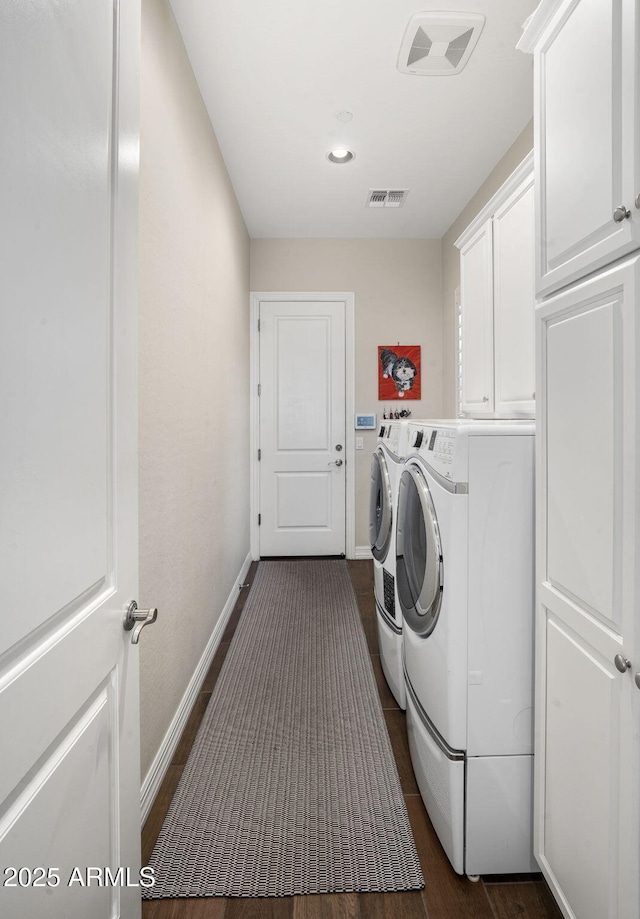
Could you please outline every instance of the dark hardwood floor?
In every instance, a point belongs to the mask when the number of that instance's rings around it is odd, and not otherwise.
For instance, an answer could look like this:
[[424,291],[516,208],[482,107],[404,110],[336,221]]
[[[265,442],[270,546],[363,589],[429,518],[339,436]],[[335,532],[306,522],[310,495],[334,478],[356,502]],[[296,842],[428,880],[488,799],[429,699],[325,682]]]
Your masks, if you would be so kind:
[[[427,816],[413,774],[406,736],[404,711],[400,710],[387,686],[380,664],[373,590],[373,570],[371,561],[349,561],[348,565],[358,604],[409,815],[425,879],[425,890],[393,893],[354,893],[273,898],[201,898],[147,901],[143,902],[143,919],[397,919],[550,919],[563,919],[543,879],[538,876],[483,878],[476,884],[453,872]],[[246,600],[248,588],[241,593],[151,812],[144,826],[142,836],[142,864],[147,864],[157,836],[177,785],[203,714],[210,697]],[[246,581],[251,584],[257,565],[253,564]]]

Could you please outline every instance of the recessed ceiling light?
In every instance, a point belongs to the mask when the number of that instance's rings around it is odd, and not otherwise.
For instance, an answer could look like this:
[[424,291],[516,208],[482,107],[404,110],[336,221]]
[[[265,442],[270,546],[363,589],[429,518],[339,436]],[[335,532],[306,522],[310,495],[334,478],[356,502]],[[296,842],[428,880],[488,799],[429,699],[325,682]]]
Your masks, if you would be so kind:
[[327,155],[328,160],[334,163],[347,163],[351,161],[355,158],[355,154],[351,151],[344,148],[331,150]]

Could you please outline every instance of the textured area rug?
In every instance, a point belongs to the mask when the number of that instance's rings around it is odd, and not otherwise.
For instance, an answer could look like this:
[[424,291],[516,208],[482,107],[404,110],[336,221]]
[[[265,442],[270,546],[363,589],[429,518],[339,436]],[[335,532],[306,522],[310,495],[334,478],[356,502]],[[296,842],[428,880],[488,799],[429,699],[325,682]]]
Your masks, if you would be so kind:
[[424,883],[347,565],[343,560],[262,561],[171,806],[150,861],[157,883],[143,894],[146,898],[212,896],[269,896],[352,891],[391,891],[424,887]]

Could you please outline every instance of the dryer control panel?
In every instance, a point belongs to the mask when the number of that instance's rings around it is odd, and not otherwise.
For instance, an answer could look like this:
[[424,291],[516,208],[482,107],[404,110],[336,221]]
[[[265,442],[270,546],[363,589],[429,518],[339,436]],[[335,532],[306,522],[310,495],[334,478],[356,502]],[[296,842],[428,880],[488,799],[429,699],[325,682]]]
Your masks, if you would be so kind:
[[384,420],[380,426],[378,433],[378,443],[384,444],[391,454],[397,457],[403,457],[405,454],[405,438],[406,422],[390,420]]

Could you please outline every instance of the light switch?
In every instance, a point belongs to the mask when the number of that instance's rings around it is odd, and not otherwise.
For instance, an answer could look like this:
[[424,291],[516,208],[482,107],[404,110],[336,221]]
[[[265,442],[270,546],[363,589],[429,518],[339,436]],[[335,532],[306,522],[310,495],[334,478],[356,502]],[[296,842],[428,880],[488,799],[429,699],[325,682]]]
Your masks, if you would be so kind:
[[356,450],[362,450],[364,447],[364,441],[363,437],[356,437],[355,440],[355,444]]

